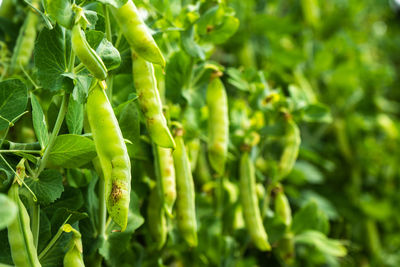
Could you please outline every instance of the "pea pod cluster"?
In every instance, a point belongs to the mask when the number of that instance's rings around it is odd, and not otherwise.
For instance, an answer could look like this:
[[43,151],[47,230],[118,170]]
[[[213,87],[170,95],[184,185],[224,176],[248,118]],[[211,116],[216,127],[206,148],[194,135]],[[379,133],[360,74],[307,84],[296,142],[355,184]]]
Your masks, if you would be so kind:
[[34,242],[33,235],[30,226],[30,218],[26,209],[19,196],[19,184],[15,181],[12,185],[8,192],[8,196],[17,204],[18,210],[16,218],[8,227],[8,238],[11,250],[11,253],[14,264],[18,267],[40,267],[41,265],[39,261],[36,249]]
[[157,88],[157,84],[152,63],[148,62],[143,58],[137,55],[136,52],[132,51],[132,57],[133,63],[132,68],[134,80],[134,83],[138,97],[139,104],[145,118],[148,132],[153,142],[162,147],[171,148],[175,148],[175,143],[167,124],[167,122],[162,110],[162,104],[159,93]]
[[104,91],[96,81],[90,91],[87,99],[86,110],[96,149],[99,158],[105,181],[105,192],[107,209],[112,219],[120,226],[123,232],[127,225],[129,207],[131,184],[131,168],[130,161],[126,146],[117,120],[114,113],[111,105]]
[[239,169],[240,175],[240,196],[243,213],[244,218],[246,227],[250,235],[252,240],[258,249],[265,251],[271,250],[271,246],[269,243],[267,234],[263,225],[263,221],[261,216],[257,197],[256,188],[255,169],[248,152],[244,152],[242,156],[241,156]]
[[178,229],[186,242],[193,247],[197,246],[198,241],[197,236],[197,227],[195,207],[195,197],[194,184],[191,169],[182,134],[183,134],[183,129],[177,129],[175,136],[176,148],[173,154],[173,156],[176,174],[177,200],[176,199]]
[[225,168],[229,138],[229,128],[228,105],[227,95],[223,84],[217,76],[210,83],[207,88],[207,94],[206,99],[209,112],[208,127],[208,155],[211,166],[219,175],[223,175]]
[[161,52],[152,36],[148,30],[139,13],[135,5],[132,0],[128,0],[125,5],[119,8],[111,7],[112,12],[116,20],[119,25],[121,30],[132,49],[133,49],[142,57],[146,60],[153,63],[158,64],[165,67],[165,60]]
[[79,23],[78,23],[73,26],[71,34],[71,38],[72,48],[74,52],[79,59],[85,66],[95,78],[102,80],[106,79],[107,75],[107,69],[104,63],[100,57],[95,51],[89,44],[86,39],[84,32],[83,32]]

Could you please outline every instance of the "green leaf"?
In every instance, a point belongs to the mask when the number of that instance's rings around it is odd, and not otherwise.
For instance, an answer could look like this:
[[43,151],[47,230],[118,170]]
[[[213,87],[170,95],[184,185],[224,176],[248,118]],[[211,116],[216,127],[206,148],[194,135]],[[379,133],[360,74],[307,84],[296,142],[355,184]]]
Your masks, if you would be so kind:
[[14,221],[15,218],[18,210],[16,204],[9,198],[4,194],[0,194],[0,230],[4,229],[5,228]]
[[62,175],[58,171],[54,170],[44,170],[40,175],[38,179],[26,179],[25,182],[31,189],[35,194],[39,202],[46,205],[53,202],[60,197],[64,189],[62,182]]
[[168,61],[166,68],[166,76],[165,78],[166,90],[165,90],[167,98],[176,103],[182,101],[181,93],[187,84],[190,74],[192,67],[190,58],[184,51],[180,51],[174,53]]
[[70,0],[58,0],[56,1],[45,1],[47,2],[46,7],[46,11],[50,16],[53,19],[58,23],[64,27],[69,29],[72,28],[73,22],[74,24],[74,14],[72,10],[72,6]]
[[77,188],[87,186],[92,179],[92,174],[90,170],[88,169],[67,169],[67,176],[66,174],[67,180],[69,185],[75,188]]
[[39,142],[42,149],[45,148],[48,142],[49,138],[47,125],[45,117],[41,106],[37,99],[33,93],[31,93],[32,116],[32,119],[35,132],[37,138]]
[[66,116],[66,121],[68,128],[70,134],[75,134],[79,135],[82,133],[83,125],[84,113],[83,108],[83,104],[78,102],[74,100],[73,96],[71,94],[68,104],[68,108]]
[[86,137],[77,135],[69,134],[58,136],[52,149],[50,153],[49,160],[49,164],[52,166],[57,166],[65,168],[76,168],[86,164],[92,160],[96,155],[95,147],[94,142],[90,139]]
[[330,239],[320,232],[316,231],[309,230],[295,236],[295,244],[304,244],[309,245],[313,247],[323,253],[326,254],[337,257],[343,257],[347,255],[347,250],[343,244],[338,240]]
[[100,56],[109,71],[110,70],[115,69],[119,67],[121,63],[121,57],[119,51],[105,38],[105,34],[102,32],[94,30],[91,30],[86,33],[87,40],[91,47],[95,49],[97,54]]
[[[26,86],[18,79],[10,79],[0,82],[0,130],[7,128],[7,126],[10,124],[5,120],[12,121],[24,112],[26,109],[28,98],[28,94]],[[4,118],[7,120],[2,119]]]
[[186,52],[191,56],[195,58],[200,58],[201,60],[205,60],[205,54],[201,47],[195,42],[194,37],[194,26],[191,26],[188,30],[181,32],[181,37],[182,45]]
[[124,5],[128,0],[96,0],[99,2],[104,4],[108,4],[114,7],[118,8]]
[[329,222],[327,217],[322,211],[318,209],[316,202],[311,201],[299,210],[293,217],[292,230],[295,234],[303,232],[307,230],[317,230],[326,233],[329,231]]
[[198,26],[198,32],[201,37],[204,41],[211,42],[217,44],[221,44],[227,41],[237,30],[239,26],[239,20],[233,16],[233,10],[230,8],[225,8],[225,9],[221,6],[216,6],[207,11],[197,22]]
[[34,57],[35,66],[38,70],[38,78],[44,88],[54,91],[60,90],[64,85],[64,80],[69,79],[62,75],[67,69],[67,62],[66,55],[68,50],[66,46],[66,31],[62,30],[58,25],[52,31],[45,28],[40,32],[35,46]]
[[332,117],[330,111],[330,109],[326,106],[322,104],[313,104],[305,106],[302,110],[302,118],[304,121],[311,122],[331,123],[332,121]]

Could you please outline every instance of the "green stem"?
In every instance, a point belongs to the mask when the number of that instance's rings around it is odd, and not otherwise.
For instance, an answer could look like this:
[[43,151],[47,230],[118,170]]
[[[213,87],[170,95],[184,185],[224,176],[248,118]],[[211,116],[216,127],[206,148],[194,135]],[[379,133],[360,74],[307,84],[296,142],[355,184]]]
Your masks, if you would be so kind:
[[109,42],[112,42],[112,36],[111,25],[110,21],[109,10],[106,5],[103,5],[103,11],[105,19],[106,37]]
[[[10,127],[9,125],[6,129],[6,130],[3,137],[0,141],[0,150],[2,146],[4,141],[8,134]],[[1,150],[0,153],[2,153]]]
[[[101,246],[103,245],[106,239],[106,218],[107,214],[105,196],[105,182],[103,178],[104,177],[99,177],[99,185],[98,189],[99,199],[99,213],[98,234],[98,238],[100,241]],[[101,267],[102,265],[102,259],[103,257],[98,252],[97,258],[94,264],[97,266]]]
[[19,152],[28,153],[36,153],[40,154],[42,152],[39,150],[0,150],[0,153],[15,153]]
[[47,163],[47,161],[56,138],[62,125],[64,118],[66,114],[69,95],[69,94],[65,93],[63,97],[60,109],[58,114],[57,119],[50,137],[49,142],[45,150],[34,178],[37,178],[44,169]]

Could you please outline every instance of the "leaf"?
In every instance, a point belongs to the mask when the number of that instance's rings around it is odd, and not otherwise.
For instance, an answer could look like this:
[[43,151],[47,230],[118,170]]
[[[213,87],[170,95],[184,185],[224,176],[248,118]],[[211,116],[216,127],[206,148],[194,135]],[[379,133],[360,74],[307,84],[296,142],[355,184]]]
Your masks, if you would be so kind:
[[312,246],[316,249],[325,254],[331,255],[337,257],[343,257],[347,255],[347,250],[343,244],[338,240],[330,239],[320,232],[316,231],[308,230],[299,235],[295,235],[295,243],[300,244],[304,244]]
[[332,123],[332,117],[330,111],[330,109],[326,106],[322,104],[312,104],[305,106],[302,110],[302,118],[304,121],[311,122]]
[[73,96],[71,94],[68,104],[68,108],[66,116],[66,121],[68,128],[70,134],[75,134],[79,135],[82,133],[83,125],[84,113],[83,108],[83,104],[78,102],[74,100]]
[[108,4],[116,8],[118,8],[124,5],[128,0],[96,0],[99,2],[104,4]]
[[70,0],[58,0],[56,1],[46,1],[46,11],[50,16],[53,19],[58,23],[66,28],[71,29],[74,21],[73,18],[74,18],[74,14],[72,10],[72,6]]
[[53,166],[57,166],[65,168],[76,168],[86,164],[92,160],[96,156],[96,152],[94,142],[90,139],[86,137],[72,134],[66,134],[58,136],[52,149],[50,153],[49,160],[49,164]]
[[32,116],[32,119],[35,132],[37,138],[39,142],[42,149],[44,149],[46,146],[48,142],[49,138],[47,125],[46,120],[41,106],[37,99],[33,93],[31,93]]
[[292,229],[293,233],[297,234],[303,232],[307,230],[317,230],[326,233],[329,231],[329,222],[327,217],[322,211],[318,209],[317,203],[311,200],[308,204],[303,207],[295,214],[293,218]]
[[5,228],[13,222],[17,214],[18,209],[16,205],[8,196],[4,194],[0,194],[0,230],[4,229]]
[[91,30],[86,33],[87,40],[91,47],[95,49],[97,53],[103,61],[108,71],[115,69],[119,67],[121,63],[121,57],[119,52],[112,44],[112,43],[107,40],[104,33],[99,31]]
[[60,197],[64,189],[62,182],[62,175],[58,171],[54,170],[44,170],[40,175],[38,179],[26,179],[25,182],[35,194],[39,202],[46,205],[53,202]]
[[190,59],[187,54],[182,51],[174,53],[168,61],[166,68],[166,76],[165,78],[166,90],[165,90],[167,98],[176,103],[182,100],[181,94],[190,77],[190,72],[192,67]]
[[67,71],[67,66],[66,55],[68,55],[67,51],[69,51],[66,46],[66,33],[61,27],[57,26],[52,30],[48,30],[47,28],[43,28],[39,35],[35,46],[34,57],[35,66],[38,70],[38,78],[44,88],[54,91],[60,90],[64,86],[68,78],[62,75]]
[[[5,120],[12,121],[24,112],[26,109],[28,98],[28,94],[26,86],[18,79],[11,79],[0,82],[0,131],[8,127],[9,123]],[[7,120],[2,119],[4,118]]]
[[186,52],[191,56],[195,58],[199,58],[202,60],[206,59],[205,58],[205,54],[201,47],[195,42],[194,37],[194,26],[191,26],[188,30],[181,32],[181,37],[182,45]]
[[70,210],[76,210],[80,209],[83,205],[84,204],[84,200],[81,192],[79,189],[75,189],[71,187],[65,187],[65,191],[62,194],[60,199],[45,208],[46,213],[50,216],[54,213],[59,209],[62,208]]

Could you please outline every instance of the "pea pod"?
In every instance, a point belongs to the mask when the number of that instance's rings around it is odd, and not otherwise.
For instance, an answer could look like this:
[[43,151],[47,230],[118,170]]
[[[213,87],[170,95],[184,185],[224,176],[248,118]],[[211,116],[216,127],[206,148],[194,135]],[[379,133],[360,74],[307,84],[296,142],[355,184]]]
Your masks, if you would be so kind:
[[275,212],[277,216],[285,225],[289,227],[290,226],[292,221],[292,217],[290,205],[288,200],[285,194],[282,190],[283,189],[279,189],[275,196]]
[[171,148],[175,148],[175,142],[168,128],[166,119],[162,110],[162,105],[157,87],[156,79],[155,78],[153,65],[140,57],[133,51],[132,54],[133,64],[132,68],[134,80],[134,83],[138,97],[139,104],[145,118],[148,132],[153,142],[162,147]]
[[65,224],[63,228],[65,232],[71,232],[72,230],[73,236],[69,244],[69,248],[67,252],[64,257],[63,261],[64,267],[83,267],[85,266],[82,255],[83,248],[82,247],[81,235],[77,230],[73,229],[71,225],[67,224]]
[[[32,232],[30,228],[30,219],[27,210],[22,202],[19,197],[19,186],[16,179],[8,191],[8,196],[17,204],[18,210],[15,220],[8,227],[8,238],[11,250],[12,257],[14,264],[18,267],[40,267],[41,265],[38,258]],[[21,173],[21,170],[24,171],[23,166],[23,160],[22,165],[18,163],[17,169],[17,173]],[[20,175],[21,178],[23,175]]]
[[178,229],[185,240],[189,245],[189,246],[196,247],[198,242],[197,237],[197,227],[195,207],[195,196],[193,179],[191,170],[190,169],[190,163],[186,151],[182,135],[182,129],[178,129],[176,132],[175,141],[177,145],[175,151],[173,152],[173,156],[176,174],[176,178],[177,198],[176,202],[177,212]]
[[285,145],[284,149],[280,158],[279,164],[278,166],[279,172],[278,176],[280,180],[287,176],[291,172],[296,161],[298,155],[301,142],[300,132],[298,127],[295,122],[290,118],[287,124],[287,131],[285,137]]
[[[26,18],[22,26],[14,49],[13,54],[11,61],[11,72],[21,67],[25,67],[29,62],[31,58],[34,47],[37,31],[36,27],[38,22],[38,16],[33,11],[29,10]],[[38,7],[38,1],[34,0],[32,3],[33,6]]]
[[228,106],[227,97],[224,86],[220,79],[216,76],[210,83],[207,89],[207,95],[206,99],[209,112],[208,127],[208,157],[212,168],[220,175],[224,174],[228,147],[229,137],[229,129]]
[[143,21],[135,5],[132,0],[128,0],[126,4],[119,8],[110,7],[114,17],[119,25],[122,32],[130,46],[142,57],[146,60],[155,64],[160,64],[161,66],[165,66],[165,60],[161,52],[149,31],[148,30],[146,25]]
[[79,59],[85,66],[95,78],[102,80],[106,79],[107,75],[107,69],[104,63],[100,57],[95,51],[89,44],[86,39],[85,35],[81,28],[80,24],[75,24],[72,29],[71,37],[72,47],[74,52]]
[[149,228],[150,233],[155,241],[155,245],[158,250],[162,248],[166,242],[167,236],[167,225],[162,200],[160,197],[159,190],[155,187],[151,192],[147,209],[147,220]]
[[161,189],[162,201],[167,211],[171,216],[172,213],[172,209],[176,199],[176,190],[175,173],[174,162],[171,149],[160,147],[155,144],[155,155],[156,159],[155,160],[157,176],[157,186]]
[[263,223],[258,204],[258,201],[256,193],[256,186],[255,171],[253,163],[250,158],[248,152],[244,152],[241,157],[240,162],[240,196],[244,219],[247,230],[248,230],[252,240],[259,250],[266,251],[271,250],[271,247],[268,241],[268,237],[263,225]]
[[189,160],[190,160],[191,169],[193,172],[196,168],[197,162],[198,162],[198,158],[200,151],[200,146],[201,146],[199,138],[195,138],[186,143],[188,151]]
[[129,207],[131,184],[131,168],[130,161],[125,143],[117,120],[114,113],[111,105],[103,89],[96,82],[89,92],[86,108],[88,119],[92,133],[97,153],[99,158],[105,181],[105,192],[107,209],[112,219],[120,226],[123,232],[127,225]]

